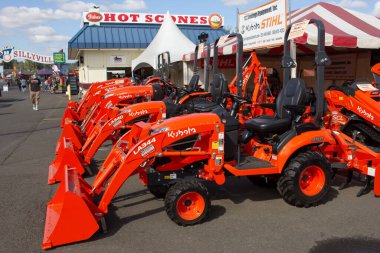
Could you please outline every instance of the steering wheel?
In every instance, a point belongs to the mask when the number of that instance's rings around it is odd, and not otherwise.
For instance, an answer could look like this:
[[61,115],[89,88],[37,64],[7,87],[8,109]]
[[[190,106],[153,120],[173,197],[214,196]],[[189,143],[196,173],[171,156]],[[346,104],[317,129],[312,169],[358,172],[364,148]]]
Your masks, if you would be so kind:
[[247,103],[248,104],[252,104],[253,102],[249,99],[239,96],[239,95],[228,92],[224,92],[224,95],[239,103],[239,104],[243,104]]
[[185,89],[184,88],[173,85],[172,84],[172,88],[177,91],[175,92],[178,94],[181,92],[183,92],[187,94],[188,94],[192,93],[190,92]]
[[326,90],[335,90],[343,92],[345,91],[341,88],[343,87],[338,86],[333,84],[334,85],[330,85]]

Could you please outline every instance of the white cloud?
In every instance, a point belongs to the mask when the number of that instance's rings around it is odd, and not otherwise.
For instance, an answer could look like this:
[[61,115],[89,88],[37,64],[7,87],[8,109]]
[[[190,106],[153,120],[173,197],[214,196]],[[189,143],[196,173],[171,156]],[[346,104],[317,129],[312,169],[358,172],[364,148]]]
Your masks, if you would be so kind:
[[144,0],[124,0],[123,3],[119,4],[113,4],[109,7],[113,10],[119,10],[134,11],[147,9],[147,6]]
[[27,30],[28,32],[29,38],[32,42],[36,43],[55,42],[53,41],[63,42],[67,42],[70,38],[69,36],[58,34],[52,27],[48,26],[38,26],[36,27],[32,27]]
[[222,0],[222,3],[227,6],[237,6],[244,5],[248,4],[248,0]]
[[367,2],[362,0],[343,0],[337,4],[345,8],[358,9],[363,8],[367,8],[368,6]]
[[375,3],[374,10],[372,14],[375,16],[380,18],[380,1],[379,1]]
[[36,27],[32,27],[28,29],[28,33],[33,34],[42,34],[47,35],[55,33],[55,31],[52,27],[48,26],[38,26]]
[[52,20],[73,19],[79,19],[81,16],[80,12],[76,15],[70,14],[62,10],[58,9],[54,10],[49,8],[50,9],[43,9],[36,7],[27,7],[23,6],[19,7],[9,6],[11,7],[5,7],[0,9],[0,22],[1,26],[9,28],[15,28],[19,27],[32,26],[38,24],[44,23]]

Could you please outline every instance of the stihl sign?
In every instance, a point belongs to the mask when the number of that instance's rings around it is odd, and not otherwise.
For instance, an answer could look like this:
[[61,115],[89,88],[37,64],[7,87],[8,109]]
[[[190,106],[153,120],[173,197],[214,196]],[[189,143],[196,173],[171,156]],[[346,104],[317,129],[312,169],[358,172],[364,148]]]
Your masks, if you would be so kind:
[[[163,14],[156,14],[134,13],[124,13],[102,12],[85,12],[83,16],[83,22],[91,24],[106,23],[129,23],[127,24],[136,23],[155,24],[159,24],[163,22],[165,15]],[[223,18],[218,14],[212,14],[209,16],[185,15],[171,15],[172,19],[176,24],[191,25],[200,25],[211,26],[214,28],[218,28],[223,26]]]

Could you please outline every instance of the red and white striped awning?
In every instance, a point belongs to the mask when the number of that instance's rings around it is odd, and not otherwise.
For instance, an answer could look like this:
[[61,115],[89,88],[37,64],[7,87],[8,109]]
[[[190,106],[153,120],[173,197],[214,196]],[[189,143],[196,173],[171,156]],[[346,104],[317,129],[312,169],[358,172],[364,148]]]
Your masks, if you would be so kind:
[[[330,47],[353,48],[380,49],[380,19],[374,16],[347,9],[341,7],[336,5],[323,2],[321,2],[297,10],[290,13],[288,20],[294,23],[307,19],[318,19],[323,21],[326,31],[325,45]],[[317,45],[317,27],[309,24],[303,37],[297,38],[296,41],[299,44]],[[233,39],[227,40],[226,43],[219,48],[219,54],[222,55],[232,54],[236,53],[236,40],[234,37]],[[190,53],[183,56],[183,61],[189,61],[194,59],[194,53]],[[267,51],[266,53],[273,54],[281,52],[281,48],[274,48]],[[298,50],[306,52],[311,51],[307,46],[299,45]],[[204,57],[206,53],[200,54],[199,57]]]

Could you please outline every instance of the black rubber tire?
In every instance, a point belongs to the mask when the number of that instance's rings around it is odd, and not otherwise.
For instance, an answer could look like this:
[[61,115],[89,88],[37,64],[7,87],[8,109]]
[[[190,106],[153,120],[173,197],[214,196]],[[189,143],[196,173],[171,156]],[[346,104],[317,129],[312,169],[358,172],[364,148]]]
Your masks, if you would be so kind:
[[366,123],[355,122],[346,127],[343,132],[347,135],[351,137],[353,136],[353,132],[356,130],[360,131],[361,133],[365,138],[364,142],[359,140],[358,141],[365,145],[370,146],[376,147],[380,146],[380,132],[373,128],[365,124]]
[[[290,160],[286,167],[284,168],[279,180],[277,184],[277,189],[283,198],[288,204],[293,205],[299,207],[304,207],[317,206],[319,203],[326,195],[330,189],[331,185],[332,173],[331,165],[327,159],[321,154],[317,152],[310,150],[299,154]],[[325,183],[321,191],[316,195],[312,196],[308,196],[303,193],[300,188],[299,183],[300,176],[302,171],[308,167],[313,165],[317,166],[321,168],[325,176]]]
[[168,187],[164,186],[149,186],[148,184],[148,188],[147,186],[149,192],[157,198],[160,199],[164,199],[168,191]]
[[[166,195],[165,200],[165,209],[167,214],[169,218],[177,224],[181,226],[195,225],[205,219],[209,210],[211,205],[207,188],[200,182],[196,180],[192,179],[193,180],[180,180],[172,186],[169,189]],[[191,220],[186,220],[180,217],[177,211],[177,203],[181,196],[189,192],[195,192],[200,194],[203,198],[205,202],[205,206],[203,211],[201,215],[195,219]]]
[[254,184],[261,187],[265,187],[269,188],[276,187],[277,185],[278,177],[274,176],[248,176],[248,179]]

